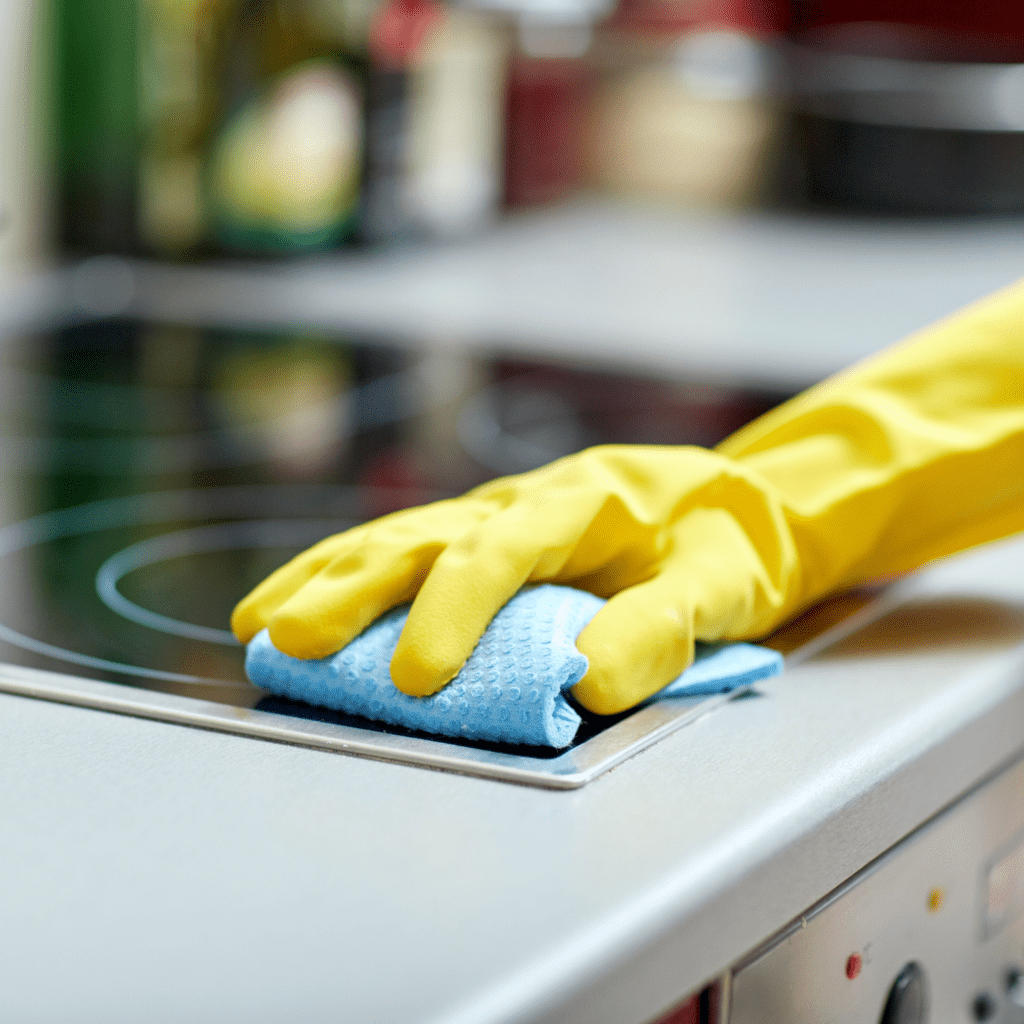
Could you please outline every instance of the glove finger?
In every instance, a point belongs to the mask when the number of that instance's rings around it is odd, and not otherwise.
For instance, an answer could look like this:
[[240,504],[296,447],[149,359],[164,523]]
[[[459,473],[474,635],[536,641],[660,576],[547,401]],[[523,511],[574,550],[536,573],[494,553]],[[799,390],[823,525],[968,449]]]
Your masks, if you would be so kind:
[[694,642],[692,612],[674,577],[660,575],[652,580],[633,586],[615,595],[598,612],[577,638],[575,647],[588,658],[588,671],[573,689],[574,696],[588,710],[604,715],[616,714],[636,705],[675,679],[692,660]]
[[621,502],[610,501],[606,493],[596,488],[590,494],[564,493],[554,488],[534,493],[491,516],[481,527],[465,535],[439,555],[415,600],[391,662],[391,677],[397,688],[410,695],[423,696],[436,692],[460,671],[496,612],[527,582],[568,582],[600,565],[623,559],[623,550],[630,552],[630,573],[643,563],[643,576],[650,575],[650,564],[655,550],[656,528],[635,521]]
[[[281,608],[322,573],[328,573],[324,580],[312,589],[308,598],[298,601],[292,610],[296,614],[322,600],[327,601],[327,607],[345,606],[369,585],[372,593],[378,573],[383,584],[389,562],[426,545],[444,545],[475,526],[489,511],[482,503],[463,498],[434,503],[401,511],[325,539],[299,555],[270,575],[239,603],[232,615],[232,628],[239,640],[246,642],[268,625]],[[404,585],[395,584],[392,588],[396,595],[381,610],[410,599],[413,594],[403,597]],[[305,648],[323,650],[328,640],[311,646],[311,639],[298,645]],[[322,617],[313,614],[307,632],[314,633]],[[344,577],[348,568],[355,573],[350,581]],[[382,607],[378,599],[367,607]],[[342,630],[335,635],[346,636],[349,630]],[[421,555],[416,564],[424,562]]]
[[724,508],[695,508],[674,527],[672,549],[654,578],[624,590],[610,599],[577,638],[576,647],[589,658],[588,672],[572,691],[581,704],[596,713],[611,714],[628,709],[658,691],[679,675],[692,660],[694,638],[707,641],[748,636],[778,610],[782,596],[772,585],[760,554],[733,515]]
[[391,677],[397,689],[414,696],[427,696],[439,690],[457,674],[469,657],[494,615],[529,579],[539,556],[537,544],[522,541],[520,532],[504,528],[508,516],[497,516],[482,529],[452,545],[438,557],[422,585],[411,609],[391,662]]
[[462,498],[406,510],[367,525],[357,544],[349,545],[276,609],[268,624],[271,640],[284,653],[304,659],[325,657],[341,649],[380,615],[398,605],[412,600],[441,551],[473,529],[494,510],[486,503]]
[[236,605],[231,617],[231,628],[241,642],[246,643],[266,626],[275,612],[304,585],[326,567],[336,557],[358,546],[366,536],[366,525],[323,539],[270,574]]
[[410,601],[445,545],[444,541],[430,540],[401,548],[396,546],[392,537],[375,537],[371,534],[365,541],[333,560],[279,606],[268,621],[269,637],[276,648],[293,657],[307,659],[327,657],[344,647],[378,617],[397,605]]

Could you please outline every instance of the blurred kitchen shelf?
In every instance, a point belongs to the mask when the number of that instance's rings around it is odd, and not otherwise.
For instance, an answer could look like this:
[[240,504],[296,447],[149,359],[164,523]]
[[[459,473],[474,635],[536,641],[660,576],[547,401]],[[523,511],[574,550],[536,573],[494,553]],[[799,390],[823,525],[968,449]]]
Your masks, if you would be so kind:
[[441,246],[333,254],[294,262],[179,265],[91,261],[72,272],[71,302],[95,312],[127,312],[152,317],[216,324],[360,330],[426,344],[476,350],[500,346],[529,356],[555,355],[615,366],[626,364],[719,383],[795,389],[816,381],[1024,274],[1021,221],[894,221],[759,213],[698,215],[650,208],[583,203],[509,219],[485,236]]

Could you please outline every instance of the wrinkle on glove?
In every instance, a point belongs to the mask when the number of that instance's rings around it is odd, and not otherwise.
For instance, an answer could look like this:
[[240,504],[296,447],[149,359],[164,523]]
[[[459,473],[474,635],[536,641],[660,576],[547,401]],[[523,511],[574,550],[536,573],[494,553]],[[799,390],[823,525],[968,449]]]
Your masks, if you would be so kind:
[[[575,648],[575,638],[606,601],[589,593],[564,586],[546,585],[522,589],[497,613],[463,668],[447,686],[429,697],[413,697],[400,692],[390,680],[390,662],[408,613],[408,604],[383,615],[338,653],[322,659],[305,660],[289,657],[274,647],[265,628],[247,645],[246,672],[253,684],[276,694],[379,721],[434,734],[519,745],[566,747],[571,743],[582,720],[564,695],[587,671],[587,659]],[[698,645],[694,664],[652,698],[722,693],[781,672],[783,659],[777,652],[748,644]]]

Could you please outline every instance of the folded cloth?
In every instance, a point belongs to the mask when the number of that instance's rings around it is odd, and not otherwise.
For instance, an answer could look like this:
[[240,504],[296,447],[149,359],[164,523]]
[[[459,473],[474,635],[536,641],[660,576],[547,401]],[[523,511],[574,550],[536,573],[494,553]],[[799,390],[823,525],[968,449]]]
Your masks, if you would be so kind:
[[[408,612],[407,604],[382,616],[341,651],[324,659],[302,660],[285,655],[273,646],[265,629],[248,644],[245,671],[254,685],[290,698],[429,733],[511,744],[565,747],[571,743],[582,719],[564,695],[585,673],[588,661],[574,646],[575,639],[605,601],[589,593],[564,586],[542,585],[523,589],[498,612],[457,677],[431,697],[411,697],[394,688],[388,667]],[[695,662],[674,681],[649,699],[726,692],[782,671],[782,658],[777,652],[750,644],[698,645]]]

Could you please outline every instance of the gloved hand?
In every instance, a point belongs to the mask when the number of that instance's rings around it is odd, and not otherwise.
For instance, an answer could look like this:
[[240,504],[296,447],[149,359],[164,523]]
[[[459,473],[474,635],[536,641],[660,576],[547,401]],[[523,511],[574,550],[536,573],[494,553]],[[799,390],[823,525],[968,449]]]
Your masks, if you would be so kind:
[[694,635],[711,640],[767,630],[791,585],[797,561],[779,498],[768,486],[722,456],[697,448],[605,447],[583,452],[521,476],[496,480],[457,499],[395,514],[323,541],[268,578],[236,609],[232,627],[246,640],[267,623],[275,647],[298,658],[322,657],[339,649],[387,609],[418,594],[390,666],[395,686],[407,693],[427,696],[457,674],[493,615],[525,582],[564,582],[610,598],[576,643],[591,663],[575,694],[586,707],[607,715],[637,703],[678,675],[692,658]]
[[388,608],[416,598],[390,668],[397,688],[414,696],[434,693],[459,671],[493,614],[526,582],[563,582],[611,598],[576,641],[591,666],[573,693],[586,708],[605,715],[629,708],[670,682],[691,660],[694,640],[748,639],[761,635],[830,591],[878,576],[904,571],[936,557],[1024,528],[1024,288],[1017,286],[781,406],[734,435],[713,452],[692,447],[614,446],[591,449],[520,476],[496,480],[453,500],[401,512],[324,540],[273,574],[237,606],[231,624],[243,642],[267,625],[275,647],[298,658],[323,657],[339,649]]

